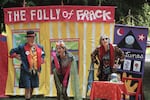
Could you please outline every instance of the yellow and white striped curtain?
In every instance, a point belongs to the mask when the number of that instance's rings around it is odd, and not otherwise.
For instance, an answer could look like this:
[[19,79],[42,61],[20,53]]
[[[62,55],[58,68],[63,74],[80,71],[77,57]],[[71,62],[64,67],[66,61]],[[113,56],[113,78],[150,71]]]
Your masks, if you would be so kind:
[[[79,39],[79,71],[80,85],[80,89],[82,92],[83,99],[86,95],[86,89],[88,80],[87,79],[89,71],[88,71],[90,67],[90,54],[99,44],[99,39],[101,34],[106,34],[110,37],[110,41],[113,42],[114,32],[114,23],[107,23],[103,22],[99,23],[93,22],[62,22],[57,21],[59,22],[50,22],[30,23],[20,23],[10,24],[6,25],[7,37],[8,37],[7,42],[8,40],[8,48],[9,52],[10,50],[13,46],[13,42],[12,32],[13,30],[17,31],[22,30],[39,30],[39,43],[44,46],[45,51],[46,53],[45,64],[42,65],[42,71],[40,77],[40,87],[34,90],[34,94],[37,95],[42,94],[45,96],[56,96],[56,92],[53,75],[51,74],[50,73],[51,66],[50,57],[50,50],[51,52],[50,45],[50,39],[67,39],[75,38]],[[8,74],[6,90],[6,95],[24,95],[24,89],[19,89],[18,87],[14,87],[14,78],[15,74],[14,67],[12,61],[12,59],[8,58]],[[72,96],[71,86],[71,82],[69,83],[68,92],[69,96]]]

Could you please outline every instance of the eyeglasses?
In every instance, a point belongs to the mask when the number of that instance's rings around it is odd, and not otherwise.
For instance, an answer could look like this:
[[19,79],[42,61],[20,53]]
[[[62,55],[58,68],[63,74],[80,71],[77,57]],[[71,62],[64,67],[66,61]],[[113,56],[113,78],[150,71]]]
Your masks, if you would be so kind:
[[108,38],[104,38],[101,40],[105,41],[103,40],[108,40]]

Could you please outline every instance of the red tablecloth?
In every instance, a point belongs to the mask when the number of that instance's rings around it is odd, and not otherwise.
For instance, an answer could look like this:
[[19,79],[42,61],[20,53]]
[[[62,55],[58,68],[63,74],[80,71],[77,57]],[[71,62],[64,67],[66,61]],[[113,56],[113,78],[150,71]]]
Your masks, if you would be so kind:
[[123,93],[127,93],[127,91],[124,83],[115,83],[103,81],[94,81],[92,84],[92,86],[90,96],[90,100],[93,100],[97,98],[105,99],[110,100],[121,100],[121,94]]

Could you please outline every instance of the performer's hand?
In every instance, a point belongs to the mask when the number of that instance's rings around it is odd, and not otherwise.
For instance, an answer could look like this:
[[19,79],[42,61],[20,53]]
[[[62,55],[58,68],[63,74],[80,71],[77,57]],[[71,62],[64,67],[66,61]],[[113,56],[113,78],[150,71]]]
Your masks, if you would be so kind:
[[93,62],[91,63],[94,63],[98,65],[99,64],[97,60],[96,59],[91,61]]
[[66,94],[67,89],[64,85],[62,88],[63,95],[64,94]]
[[16,59],[21,60],[21,58],[19,54],[18,53],[15,57]]
[[15,58],[19,60],[21,60],[21,58],[19,54],[15,53],[12,54],[8,57],[13,58]]
[[122,64],[124,61],[124,59],[120,59],[118,63],[118,64]]
[[118,68],[119,66],[119,64],[114,64],[113,68]]

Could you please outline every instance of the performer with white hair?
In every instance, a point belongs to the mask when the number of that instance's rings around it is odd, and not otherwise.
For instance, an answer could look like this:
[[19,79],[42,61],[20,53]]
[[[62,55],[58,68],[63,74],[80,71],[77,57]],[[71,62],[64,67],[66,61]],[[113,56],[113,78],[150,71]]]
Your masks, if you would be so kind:
[[[98,64],[99,66],[97,74],[97,76],[100,82],[101,81],[108,81],[109,79],[109,77],[113,71],[114,68],[115,70],[116,66],[116,61],[117,63],[117,64],[121,64],[124,60],[124,53],[121,49],[116,46],[112,46],[114,45],[110,43],[110,40],[107,35],[102,35],[100,38],[100,42],[99,40],[100,45],[97,47],[96,48],[91,54],[91,58],[92,62]],[[120,61],[117,61],[118,60]]]

